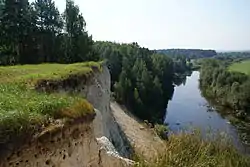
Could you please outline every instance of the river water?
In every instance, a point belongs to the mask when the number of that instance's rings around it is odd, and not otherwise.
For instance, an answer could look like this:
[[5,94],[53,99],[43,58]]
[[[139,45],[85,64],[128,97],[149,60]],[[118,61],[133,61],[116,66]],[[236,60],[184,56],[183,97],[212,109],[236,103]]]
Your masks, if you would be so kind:
[[245,152],[246,151],[248,152],[245,147],[240,140],[237,130],[227,119],[222,117],[208,102],[201,94],[199,87],[199,71],[194,71],[191,76],[187,77],[185,82],[180,85],[175,87],[174,95],[171,101],[169,101],[168,106],[166,110],[165,121],[164,121],[168,126],[171,132],[189,131],[190,129],[197,128],[201,131],[202,134],[206,134],[208,132],[215,134],[222,134],[222,133],[232,140],[233,144],[240,150]]

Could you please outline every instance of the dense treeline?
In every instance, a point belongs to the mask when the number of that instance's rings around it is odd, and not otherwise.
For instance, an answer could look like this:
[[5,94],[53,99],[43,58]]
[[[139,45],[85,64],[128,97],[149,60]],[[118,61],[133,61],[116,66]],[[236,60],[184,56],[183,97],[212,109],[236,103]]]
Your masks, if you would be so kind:
[[132,110],[138,117],[142,119],[146,119],[151,121],[156,122],[160,121],[159,118],[163,119],[165,112],[164,113],[168,100],[172,97],[173,91],[174,63],[172,59],[164,55],[158,54],[145,48],[140,47],[137,43],[127,44],[119,44],[108,42],[96,42],[94,47],[97,52],[106,60],[111,72],[112,82],[112,88],[114,92],[114,95],[117,101],[124,104]]
[[184,73],[189,72],[191,71],[193,67],[193,63],[190,61],[192,60],[184,56],[177,56],[175,57],[171,57],[174,63],[173,66],[174,64],[174,72],[177,74],[186,74]]
[[216,51],[214,50],[209,50],[193,49],[163,49],[161,50],[157,50],[158,53],[162,53],[173,57],[180,56],[185,56],[187,58],[192,59],[203,58],[207,58],[212,57],[217,55]]
[[204,94],[211,97],[215,97],[216,101],[223,106],[231,108],[234,112],[232,114],[240,118],[245,119],[250,113],[250,77],[242,73],[228,71],[227,67],[226,67],[224,62],[219,60],[213,59],[208,59],[202,63],[200,78],[200,85]]
[[245,52],[243,51],[241,52],[219,52],[218,51],[217,56],[222,57],[235,58],[233,59],[244,58],[250,58],[250,51],[247,52],[246,50]]
[[245,60],[250,59],[250,52],[225,52],[221,53],[218,53],[216,57],[214,58],[221,60],[222,60],[227,64],[225,65],[229,65],[236,62],[240,62]]
[[46,62],[53,62],[68,63],[98,59],[93,53],[92,50],[93,41],[91,36],[89,36],[86,30],[86,23],[77,5],[75,5],[73,0],[66,0],[66,7],[64,12],[60,13],[56,7],[54,0],[37,0],[33,3],[29,4],[28,0],[0,0],[0,65],[23,64],[30,64]]

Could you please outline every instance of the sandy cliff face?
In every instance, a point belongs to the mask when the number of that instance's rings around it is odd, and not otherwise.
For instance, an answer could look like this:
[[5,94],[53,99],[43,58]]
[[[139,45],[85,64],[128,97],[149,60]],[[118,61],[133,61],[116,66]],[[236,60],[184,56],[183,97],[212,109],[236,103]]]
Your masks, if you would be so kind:
[[[129,143],[112,115],[110,107],[110,75],[108,69],[104,65],[102,72],[97,72],[93,78],[85,85],[81,85],[73,90],[76,91],[86,97],[90,103],[92,103],[96,110],[96,116],[93,118],[88,118],[76,121],[67,125],[59,122],[52,126],[40,136],[32,141],[25,143],[20,147],[16,148],[10,147],[5,156],[0,161],[0,167],[77,167],[94,167],[96,166],[111,167],[127,166],[131,161],[122,157],[129,157],[131,150]],[[69,86],[69,90],[61,90],[64,91],[71,91]]]
[[93,123],[94,127],[95,135],[96,137],[100,137],[104,136],[108,138],[114,145],[117,150],[122,156],[129,157],[129,156],[132,152],[129,142],[123,131],[121,129],[119,125],[117,124],[110,107],[110,103],[111,91],[110,93],[111,81],[110,74],[108,68],[104,65],[102,73],[98,73],[93,79],[86,87],[85,92],[87,98],[90,103],[93,104],[96,109],[96,116]]
[[58,127],[61,129],[55,133],[48,133],[41,137],[37,140],[23,146],[19,149],[13,152],[5,159],[0,161],[0,166],[3,167],[53,167],[97,167],[101,166],[106,167],[112,167],[127,166],[126,161],[120,159],[113,156],[108,155],[105,150],[100,149],[101,145],[97,141],[94,135],[94,131],[93,124],[89,122],[93,120],[84,120],[76,124],[65,127]]

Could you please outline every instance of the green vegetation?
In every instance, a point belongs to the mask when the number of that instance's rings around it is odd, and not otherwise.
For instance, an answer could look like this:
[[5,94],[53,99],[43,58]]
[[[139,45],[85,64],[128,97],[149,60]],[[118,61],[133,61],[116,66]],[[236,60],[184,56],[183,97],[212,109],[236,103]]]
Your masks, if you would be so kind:
[[72,63],[86,61],[95,61],[99,59],[98,55],[94,53],[92,47],[94,43],[91,36],[89,36],[86,30],[86,23],[77,5],[75,5],[73,0],[66,0],[66,10],[62,13],[56,8],[54,0],[35,0],[32,4],[27,0],[0,0],[0,56],[0,65],[31,64],[35,64],[48,62],[59,63]]
[[237,63],[232,64],[229,68],[230,71],[233,71],[245,73],[245,74],[250,75],[250,60],[246,60],[248,61],[245,61]]
[[160,124],[156,124],[154,127],[155,130],[158,136],[165,140],[166,139],[168,139],[168,134],[169,130],[167,126],[165,125]]
[[86,76],[86,78],[90,77],[93,72],[93,69],[100,69],[100,63],[89,62],[87,63],[81,63],[65,65],[61,64],[51,64],[31,65],[0,67],[0,139],[0,143],[5,143],[25,133],[32,134],[37,131],[39,132],[44,127],[51,123],[56,119],[72,119],[81,118],[89,114],[93,114],[94,112],[92,105],[88,103],[85,99],[75,94],[63,93],[50,93],[36,90],[39,82],[46,80],[46,82],[55,81],[59,84],[75,75],[80,76]]
[[[171,98],[173,91],[174,73],[184,73],[190,69],[190,62],[184,57],[177,57],[173,60],[167,56],[159,54],[146,48],[141,48],[137,43],[127,44],[118,44],[107,42],[94,42],[86,30],[86,23],[78,7],[73,0],[66,0],[66,8],[62,14],[56,7],[54,0],[36,0],[32,4],[27,0],[8,0],[10,1],[0,0],[0,38],[0,65],[36,64],[43,63],[71,63],[87,61],[96,61],[100,59],[107,59],[110,69],[112,77],[112,90],[117,100],[133,110],[139,116],[143,119],[156,119],[152,117],[164,118],[163,117],[167,101]],[[51,79],[63,76],[63,72],[68,73],[67,69],[62,69],[58,66],[49,65],[48,71],[36,71],[36,73],[26,75],[25,70],[18,70],[22,67],[12,67],[14,72],[6,71],[2,70],[0,76],[4,82],[9,80],[11,82],[14,77],[26,80],[27,78],[36,82],[37,73],[39,73],[39,78]],[[59,74],[50,75],[50,68],[53,69],[59,68],[55,72]],[[80,70],[76,67],[71,70],[76,73]],[[32,71],[32,67],[25,66],[26,68]]]
[[142,157],[136,158],[140,161],[135,167],[250,167],[250,158],[237,152],[231,144],[225,138],[221,136],[215,137],[213,141],[204,141],[198,133],[192,134],[184,134],[172,135],[166,143],[166,150],[164,153],[160,153],[160,155],[157,159],[152,162],[146,162]]
[[216,56],[217,54],[215,50],[209,50],[193,49],[164,49],[160,50],[157,50],[158,53],[162,53],[168,55],[172,57],[180,56],[184,56],[189,59],[190,59],[207,58]]
[[223,52],[221,53],[217,53],[217,56],[213,58],[215,58],[221,60],[223,60],[231,63],[244,61],[245,60],[250,59],[250,52]]
[[95,68],[98,70],[102,70],[101,69],[100,63],[96,62],[86,62],[84,63],[64,64],[49,64],[29,65],[20,65],[14,66],[0,67],[0,79],[1,77],[0,83],[15,82],[20,82],[30,80],[28,81],[34,80],[34,81],[38,79],[49,79],[54,80],[66,78],[70,75],[79,75],[83,74],[87,75],[87,74],[91,73],[92,69]]
[[164,109],[167,101],[171,98],[173,91],[173,87],[172,83],[173,79],[173,61],[169,57],[159,54],[155,54],[151,51],[145,48],[141,48],[137,43],[129,44],[119,44],[108,42],[96,42],[95,45],[96,52],[100,54],[103,58],[107,60],[107,63],[110,69],[112,82],[112,90],[114,91],[115,99],[120,103],[124,104],[136,115],[143,120],[147,120],[155,122],[160,118],[162,119],[164,114]]
[[[35,0],[32,4],[27,0],[0,0],[0,64],[8,67],[0,67],[0,143],[2,144],[26,133],[29,135],[41,130],[56,119],[72,119],[82,117],[87,114],[93,113],[93,108],[87,101],[75,94],[59,94],[58,90],[70,87],[74,88],[81,82],[86,82],[89,77],[93,74],[93,70],[101,70],[100,64],[92,62],[86,63],[76,63],[86,61],[98,60],[99,56],[93,51],[93,41],[91,36],[89,36],[86,30],[86,23],[77,5],[75,5],[73,0],[66,0],[66,7],[64,12],[60,13],[53,0]],[[18,65],[20,64],[38,64],[40,65]],[[63,64],[50,64],[52,63],[65,63]],[[40,63],[51,63],[49,64],[39,64]],[[17,65],[15,66],[7,66],[8,65]],[[69,63],[75,63],[77,64],[67,64]]]
[[[95,70],[101,70],[101,64],[93,62],[81,63],[85,61],[96,61],[100,59],[106,59],[111,73],[112,90],[117,101],[123,104],[141,119],[156,123],[155,128],[157,134],[164,138],[168,130],[165,126],[161,125],[168,102],[172,97],[174,89],[174,84],[179,84],[193,67],[192,58],[214,57],[217,53],[212,50],[190,50],[174,49],[166,51],[150,51],[149,49],[140,47],[137,43],[125,44],[120,44],[109,42],[94,42],[86,30],[86,23],[78,7],[73,0],[66,0],[66,8],[64,12],[60,13],[53,0],[36,0],[32,4],[27,0],[0,0],[0,64],[8,67],[0,67],[0,148],[4,148],[6,143],[15,141],[20,137],[29,137],[46,129],[49,125],[58,123],[57,120],[68,121],[94,114],[93,106],[75,92],[62,93],[58,90],[70,87],[74,88],[79,84],[87,81],[93,74]],[[231,146],[217,140],[209,142],[201,140],[197,135],[180,134],[171,136],[166,144],[166,154],[162,155],[154,164],[148,164],[140,163],[140,166],[154,166],[158,167],[169,166],[228,166],[241,167],[250,166],[249,159],[237,153]],[[235,72],[229,72],[226,65],[232,62],[222,63],[217,60],[210,60],[201,66],[201,85],[207,95],[215,97],[221,104],[236,110],[232,114],[238,118],[246,121],[250,110],[250,80],[247,75]],[[216,59],[229,59],[221,55]],[[241,60],[242,55],[233,54]],[[249,55],[243,55],[244,60]],[[65,63],[63,64],[52,64],[54,63]],[[245,72],[242,67],[241,72]]]
[[201,68],[200,80],[200,84],[201,90],[204,96],[215,100],[213,100],[217,105],[222,106],[226,112],[223,112],[223,114],[234,118],[229,119],[236,125],[237,129],[238,128],[242,138],[245,143],[249,143],[250,139],[249,127],[250,113],[250,76],[239,72],[229,71],[226,65],[225,61],[218,60],[214,59],[207,59],[209,60],[204,60],[203,64]]
[[250,94],[248,93],[250,90],[250,77],[242,73],[237,72],[229,71],[222,61],[217,60],[213,59],[208,60],[204,61],[201,70],[200,81],[200,85],[206,96],[211,96],[216,97],[216,100],[222,105],[230,108],[237,112],[234,114],[244,118],[250,113],[249,103],[250,101]]
[[120,44],[109,42],[96,42],[94,46],[95,52],[102,56],[103,59],[106,59],[111,72],[112,90],[114,93],[115,99],[120,103],[124,104],[138,117],[143,120],[148,120],[153,123],[157,122],[161,123],[164,116],[168,100],[171,99],[174,89],[174,83],[180,75],[176,75],[176,73],[183,74],[190,69],[189,63],[185,57],[181,56],[174,59],[162,54],[157,53],[141,47],[136,43],[128,44]]

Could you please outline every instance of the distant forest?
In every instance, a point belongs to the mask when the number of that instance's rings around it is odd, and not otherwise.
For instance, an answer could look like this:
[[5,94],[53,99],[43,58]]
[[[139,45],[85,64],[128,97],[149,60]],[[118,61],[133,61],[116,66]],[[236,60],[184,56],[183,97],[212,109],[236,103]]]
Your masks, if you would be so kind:
[[220,60],[227,60],[225,61],[229,64],[233,62],[238,62],[248,59],[250,59],[250,52],[220,52],[222,53],[217,53],[217,54],[216,58]]
[[158,53],[167,55],[171,57],[178,57],[183,56],[189,59],[208,58],[214,57],[215,58],[222,60],[227,59],[231,59],[235,61],[241,61],[250,58],[250,51],[234,52],[216,52],[215,50],[211,50],[193,49],[161,49],[159,50],[154,50]]
[[207,58],[216,56],[217,54],[215,50],[209,50],[193,49],[162,49],[160,50],[155,50],[159,53],[165,54],[172,57],[180,56],[184,56],[191,59],[202,58]]

